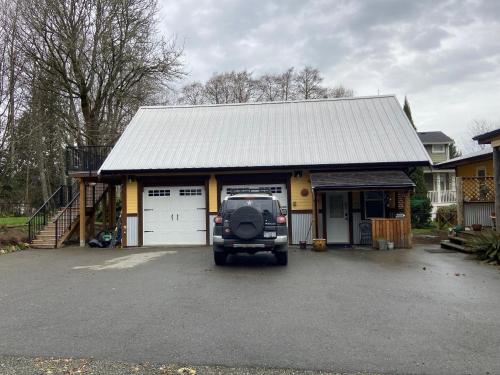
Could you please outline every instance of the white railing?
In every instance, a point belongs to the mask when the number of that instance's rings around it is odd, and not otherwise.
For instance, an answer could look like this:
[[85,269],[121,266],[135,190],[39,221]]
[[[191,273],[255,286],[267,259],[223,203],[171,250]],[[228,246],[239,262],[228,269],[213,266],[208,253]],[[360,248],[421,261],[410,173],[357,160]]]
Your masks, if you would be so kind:
[[439,191],[428,191],[427,196],[428,194],[428,197],[431,201],[431,203],[444,203],[448,204],[456,203],[456,191],[454,190],[443,190]]

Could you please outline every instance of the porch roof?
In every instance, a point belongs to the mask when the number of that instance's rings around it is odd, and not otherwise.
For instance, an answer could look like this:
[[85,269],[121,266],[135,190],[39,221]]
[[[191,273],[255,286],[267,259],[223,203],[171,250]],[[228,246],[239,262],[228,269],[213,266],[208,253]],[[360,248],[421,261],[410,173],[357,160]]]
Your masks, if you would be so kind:
[[409,189],[415,186],[411,179],[402,171],[398,170],[390,171],[368,171],[346,172],[311,173],[311,184],[313,189],[318,190],[370,190],[381,189],[404,188]]

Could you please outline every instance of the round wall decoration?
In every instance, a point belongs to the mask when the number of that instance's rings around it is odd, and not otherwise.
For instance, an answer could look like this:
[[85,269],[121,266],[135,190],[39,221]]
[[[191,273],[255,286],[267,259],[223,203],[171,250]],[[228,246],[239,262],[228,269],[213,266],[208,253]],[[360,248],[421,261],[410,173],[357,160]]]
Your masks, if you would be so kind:
[[309,195],[309,189],[305,188],[303,188],[300,192],[301,196],[305,197]]

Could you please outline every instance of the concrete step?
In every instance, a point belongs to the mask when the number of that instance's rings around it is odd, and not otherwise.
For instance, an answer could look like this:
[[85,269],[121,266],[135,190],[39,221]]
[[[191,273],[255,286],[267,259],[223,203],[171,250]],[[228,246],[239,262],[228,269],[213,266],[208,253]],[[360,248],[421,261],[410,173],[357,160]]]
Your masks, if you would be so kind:
[[442,241],[441,242],[441,248],[445,249],[454,250],[465,253],[473,253],[474,251],[466,246],[451,242],[450,240],[444,240]]

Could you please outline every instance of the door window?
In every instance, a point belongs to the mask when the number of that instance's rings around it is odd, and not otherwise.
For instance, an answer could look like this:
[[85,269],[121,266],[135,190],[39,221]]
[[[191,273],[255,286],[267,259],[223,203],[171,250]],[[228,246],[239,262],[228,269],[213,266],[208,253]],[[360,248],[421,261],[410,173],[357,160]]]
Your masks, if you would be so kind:
[[332,218],[343,218],[344,216],[344,208],[343,195],[334,195],[330,197],[329,217]]

